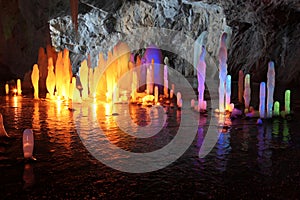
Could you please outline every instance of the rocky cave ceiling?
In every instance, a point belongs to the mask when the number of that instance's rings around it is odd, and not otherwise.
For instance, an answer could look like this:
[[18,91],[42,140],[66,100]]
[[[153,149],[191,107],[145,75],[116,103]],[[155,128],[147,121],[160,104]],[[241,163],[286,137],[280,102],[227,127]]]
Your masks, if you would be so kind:
[[[112,1],[78,0],[78,30],[79,36],[75,36],[73,31],[71,9],[70,0],[33,0],[29,1],[19,0],[6,1],[2,0],[1,4],[2,10],[1,14],[0,39],[1,50],[0,55],[0,69],[1,79],[21,77],[32,68],[33,64],[37,62],[38,49],[51,43],[58,51],[66,47],[70,49],[74,66],[82,60],[87,54],[96,55],[98,51],[103,51],[114,44],[119,40],[128,40],[129,44],[134,41],[127,38],[136,27],[151,27],[171,29],[182,32],[195,40],[203,31],[208,31],[207,45],[208,51],[213,59],[217,55],[219,36],[226,26],[232,30],[231,41],[229,45],[228,59],[229,73],[235,76],[239,69],[252,73],[253,81],[263,81],[266,76],[267,63],[271,60],[275,61],[277,74],[276,81],[284,85],[300,83],[300,43],[300,4],[298,0],[279,0],[275,1],[269,0],[242,1],[232,0],[227,1],[215,0],[194,1],[190,0],[170,0]],[[191,74],[190,66],[185,68],[181,66],[188,66],[184,61],[174,58],[173,64],[178,70],[187,75]],[[215,63],[214,59],[208,62]],[[147,44],[141,44],[142,48]]]

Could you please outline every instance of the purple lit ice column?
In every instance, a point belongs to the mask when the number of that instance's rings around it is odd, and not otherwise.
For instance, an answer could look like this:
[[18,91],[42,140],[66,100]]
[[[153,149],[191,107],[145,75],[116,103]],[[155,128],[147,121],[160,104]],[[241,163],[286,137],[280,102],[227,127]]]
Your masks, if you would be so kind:
[[265,82],[262,82],[260,85],[260,103],[259,108],[260,118],[265,118],[265,103],[266,93],[266,89]]
[[169,62],[167,57],[165,57],[164,62],[165,63],[164,68],[164,97],[167,98],[169,97],[168,92],[168,68]]
[[250,103],[251,97],[250,79],[250,74],[246,74],[244,84],[244,97],[243,95],[244,99],[245,109],[249,110]]
[[34,145],[34,138],[33,133],[31,129],[25,129],[23,133],[23,150],[24,158],[27,159],[32,158],[32,156]]
[[232,111],[230,102],[231,100],[231,75],[227,75],[226,80],[226,110],[231,111],[231,109]]
[[268,65],[267,82],[267,118],[272,118],[273,99],[275,84],[275,75],[274,62],[270,61]]
[[221,37],[221,41],[219,53],[219,81],[220,79],[219,88],[219,110],[220,112],[224,112],[225,111],[224,107],[225,93],[225,86],[227,71],[227,53],[226,42],[227,34],[225,33],[223,33]]
[[198,110],[206,110],[206,105],[203,103],[204,99],[205,81],[206,72],[206,68],[205,57],[206,51],[204,46],[202,46],[202,52],[201,52],[197,68],[198,87]]
[[150,45],[146,50],[144,56],[145,59],[147,64],[151,64],[152,60],[154,60],[154,70],[153,68],[154,74],[154,81],[155,85],[157,85],[159,89],[159,93],[162,94],[163,92],[163,83],[164,67],[161,67],[164,65],[161,65],[163,61],[163,58],[162,53],[160,49],[154,45]]
[[238,84],[238,101],[241,103],[243,103],[243,99],[244,85],[244,74],[242,70],[239,71]]

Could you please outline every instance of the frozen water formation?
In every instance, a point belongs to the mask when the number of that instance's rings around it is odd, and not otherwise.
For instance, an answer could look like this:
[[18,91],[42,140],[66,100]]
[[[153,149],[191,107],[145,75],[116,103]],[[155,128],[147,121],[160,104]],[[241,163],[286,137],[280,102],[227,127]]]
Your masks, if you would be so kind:
[[30,129],[25,129],[23,133],[23,150],[24,158],[27,159],[33,159],[33,155],[32,157],[34,145],[34,140],[33,131]]

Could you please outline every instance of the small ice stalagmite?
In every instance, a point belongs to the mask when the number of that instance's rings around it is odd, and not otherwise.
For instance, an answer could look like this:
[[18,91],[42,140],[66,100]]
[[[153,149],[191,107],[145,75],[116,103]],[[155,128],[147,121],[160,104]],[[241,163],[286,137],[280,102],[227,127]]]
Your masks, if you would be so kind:
[[274,104],[274,109],[273,116],[274,116],[278,117],[280,114],[280,104],[277,100]]
[[48,60],[48,74],[46,80],[46,88],[47,88],[49,95],[50,93],[50,98],[52,98],[54,94],[56,79],[56,77],[54,73],[53,59],[50,57]]
[[33,158],[32,154],[33,154],[34,143],[34,139],[33,132],[31,129],[25,129],[23,133],[23,150],[24,158],[27,159],[31,159]]
[[168,87],[169,89],[168,84],[168,71],[169,61],[168,57],[165,57],[164,62],[165,63],[164,68],[164,97],[167,98],[169,97],[168,92]]
[[250,74],[246,74],[244,84],[244,97],[243,95],[244,99],[245,108],[248,112],[249,111],[251,96],[250,80]]
[[39,98],[39,72],[38,65],[36,64],[34,64],[33,69],[31,76],[32,86],[33,84],[34,90],[34,98],[37,99]]
[[261,119],[265,118],[265,103],[266,93],[265,82],[262,82],[260,85],[260,103],[259,108],[260,118],[263,118]]
[[239,71],[238,84],[238,99],[239,103],[243,103],[243,99],[244,85],[244,74],[242,70]]
[[9,93],[9,85],[7,84],[5,84],[5,92],[7,96]]
[[182,107],[182,97],[180,92],[177,92],[177,105],[178,107]]
[[290,90],[286,90],[285,93],[285,114],[290,114],[290,92],[291,94]]
[[21,84],[21,80],[19,79],[17,79],[17,95],[21,95],[22,93]]
[[267,77],[267,118],[272,118],[273,99],[274,94],[275,82],[275,73],[274,62],[270,61],[272,62],[269,62]]
[[206,53],[205,48],[206,47],[202,46],[202,50],[199,59],[197,69],[198,87],[198,110],[206,110],[206,107],[204,103],[203,104],[204,100],[205,82],[206,72],[206,68],[205,57]]
[[5,129],[3,122],[3,117],[1,113],[0,114],[0,137],[9,137]]
[[227,75],[226,80],[226,99],[225,97],[226,101],[225,101],[226,103],[226,110],[231,111],[232,111],[230,102],[231,100],[231,75]]

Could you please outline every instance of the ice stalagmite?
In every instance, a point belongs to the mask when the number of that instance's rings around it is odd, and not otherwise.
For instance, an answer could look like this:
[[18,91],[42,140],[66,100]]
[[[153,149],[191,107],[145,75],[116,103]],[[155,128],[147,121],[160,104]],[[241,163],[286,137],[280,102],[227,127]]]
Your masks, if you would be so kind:
[[267,77],[267,118],[272,118],[273,99],[275,84],[275,75],[274,62],[270,61],[272,62],[269,62]]
[[204,96],[205,84],[206,70],[206,66],[205,59],[206,51],[204,46],[202,46],[202,50],[199,59],[197,69],[198,87],[198,110],[206,110],[206,106],[204,102]]
[[259,108],[260,118],[265,118],[265,103],[266,93],[265,82],[262,82],[260,85],[260,101]]
[[226,80],[226,110],[231,111],[232,111],[230,101],[231,103],[231,75],[227,75]]
[[24,158],[27,159],[31,159],[32,157],[33,150],[34,146],[34,138],[33,133],[31,129],[25,129],[23,133],[23,150]]
[[244,97],[243,95],[244,99],[245,109],[247,109],[249,111],[250,102],[251,98],[251,94],[250,81],[250,74],[246,74],[244,84]]
[[220,79],[219,88],[219,110],[220,112],[224,112],[225,110],[224,106],[225,94],[225,86],[227,71],[227,51],[226,42],[227,34],[225,33],[223,33],[221,37],[221,42],[219,52],[219,81]]
[[38,66],[36,63],[33,67],[33,72],[32,70],[31,78],[32,84],[34,88],[34,98],[37,99],[39,98],[39,71]]

